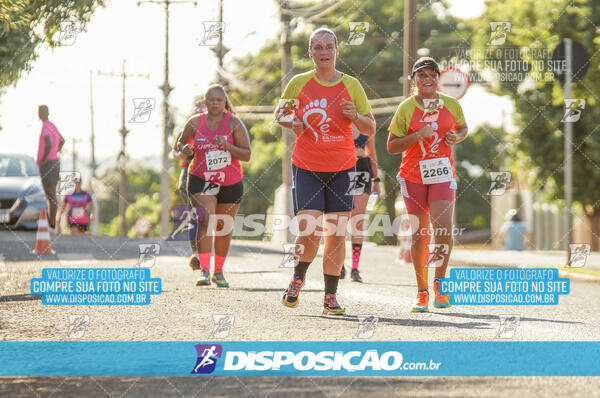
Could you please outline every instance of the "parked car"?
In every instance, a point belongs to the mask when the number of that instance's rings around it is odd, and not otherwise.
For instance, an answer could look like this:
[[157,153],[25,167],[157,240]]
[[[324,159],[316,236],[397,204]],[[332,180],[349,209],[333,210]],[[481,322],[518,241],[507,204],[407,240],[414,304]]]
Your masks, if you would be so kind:
[[35,229],[42,209],[47,209],[47,204],[37,166],[33,158],[29,156],[21,154],[0,154],[0,226],[5,227]]

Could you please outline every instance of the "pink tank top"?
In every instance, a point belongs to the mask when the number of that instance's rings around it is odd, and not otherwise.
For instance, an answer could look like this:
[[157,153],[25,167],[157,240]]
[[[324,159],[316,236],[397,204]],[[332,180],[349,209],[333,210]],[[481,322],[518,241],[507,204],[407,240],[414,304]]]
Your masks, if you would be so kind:
[[37,164],[39,165],[45,151],[45,137],[48,136],[51,138],[51,147],[48,155],[47,160],[58,160],[58,150],[60,142],[61,137],[62,137],[58,130],[54,124],[47,119],[43,124],[39,142]]
[[217,135],[225,136],[230,144],[234,144],[233,137],[228,127],[231,116],[231,113],[226,113],[220,126],[215,130],[210,130],[206,122],[206,114],[201,114],[198,119],[198,127],[194,139],[194,157],[189,166],[189,173],[206,181],[216,183],[222,186],[227,186],[235,184],[242,180],[243,176],[242,168],[238,159],[232,156],[229,151],[222,151],[215,141]]

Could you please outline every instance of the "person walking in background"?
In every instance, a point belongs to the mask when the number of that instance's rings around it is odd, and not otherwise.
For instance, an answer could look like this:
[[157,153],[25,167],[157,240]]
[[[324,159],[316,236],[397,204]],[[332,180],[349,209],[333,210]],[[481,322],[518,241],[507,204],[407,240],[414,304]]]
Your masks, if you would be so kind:
[[38,107],[38,115],[43,124],[39,140],[37,160],[43,187],[48,205],[49,212],[48,217],[49,228],[54,231],[56,224],[56,216],[58,206],[56,188],[58,182],[60,169],[60,162],[58,152],[60,152],[65,142],[65,141],[54,124],[48,120],[49,110],[45,104]]
[[[361,187],[361,193],[357,193],[354,198],[354,208],[351,214],[351,219],[359,218],[358,221],[354,221],[350,224],[354,227],[351,232],[352,256],[352,265],[350,277],[352,281],[362,283],[363,281],[358,270],[364,237],[364,227],[369,216],[366,215],[367,205],[371,194],[374,194],[375,201],[379,196],[380,190],[378,172],[377,154],[375,148],[374,138],[360,133],[357,128],[353,125],[354,143],[356,150],[357,157],[356,168],[356,173],[363,173],[367,175],[364,186],[365,187]],[[340,279],[344,279],[346,272],[345,266],[341,268]]]
[[[182,198],[185,205],[191,206],[191,199],[187,189],[189,171],[188,173],[189,165],[194,157],[193,155],[189,156],[180,151],[179,141],[185,129],[181,128],[173,145],[173,156],[177,159],[183,160],[180,165],[181,170],[178,182],[176,187],[178,192]],[[189,261],[189,265],[194,271],[201,269],[197,250],[196,237],[190,233],[189,241],[192,252]],[[203,101],[198,101],[195,105],[192,116],[206,112],[206,107]],[[186,144],[193,145],[193,139]]]
[[[63,204],[58,215],[56,233],[60,233],[62,215],[68,208],[67,215],[71,234],[76,235],[84,235],[88,229],[89,224],[94,221],[94,207],[92,198],[89,193],[81,189],[82,182],[80,177],[75,177],[75,191],[71,194],[65,196]],[[88,205],[90,209],[88,213]]]
[[505,222],[502,226],[499,232],[500,238],[503,243],[505,250],[524,250],[529,243],[529,236],[526,224],[523,222],[519,212],[515,209],[510,209],[505,216]]
[[408,214],[417,217],[419,223],[411,238],[411,253],[417,281],[418,293],[412,312],[427,312],[429,299],[427,265],[430,259],[429,247],[430,239],[430,221],[435,231],[436,256],[440,253],[440,249],[444,249],[444,257],[441,266],[435,268],[434,291],[435,295],[434,304],[435,308],[447,308],[451,306],[449,295],[439,294],[439,279],[444,278],[453,244],[453,213],[456,188],[456,177],[451,147],[467,138],[468,129],[462,109],[458,101],[437,91],[440,71],[435,59],[423,56],[414,63],[411,76],[414,94],[400,104],[389,127],[387,149],[390,154],[403,154],[402,160],[397,177]]

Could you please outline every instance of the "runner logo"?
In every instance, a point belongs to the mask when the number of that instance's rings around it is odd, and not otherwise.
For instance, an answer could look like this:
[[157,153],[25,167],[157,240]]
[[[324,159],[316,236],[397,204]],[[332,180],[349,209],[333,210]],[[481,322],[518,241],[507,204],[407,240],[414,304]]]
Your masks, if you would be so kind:
[[214,323],[213,330],[209,338],[214,339],[223,339],[228,337],[230,330],[233,326],[234,320],[234,314],[213,314],[213,321]]
[[218,194],[220,190],[221,185],[225,180],[225,173],[221,171],[216,172],[212,172],[206,171],[208,172],[204,172],[204,177],[205,183],[203,189],[200,193],[202,195],[209,195],[214,196]]
[[85,314],[83,315],[69,315],[69,329],[66,338],[73,339],[78,339],[83,337],[85,333],[86,329],[90,321],[90,317]]
[[491,179],[491,183],[487,195],[496,196],[502,195],[506,192],[507,187],[511,180],[511,172],[490,172]]
[[[443,99],[439,98],[440,99],[423,99],[424,105],[424,111],[421,117],[420,122],[429,123],[437,122],[441,110],[444,104]],[[433,130],[437,129],[437,127],[434,129],[432,125]]]
[[149,121],[152,111],[156,106],[156,100],[153,98],[133,98],[134,108],[134,112],[129,122],[132,123],[144,123]]
[[373,315],[357,315],[359,323],[357,331],[353,338],[358,339],[368,339],[372,337],[374,333],[376,327],[378,323],[378,317]]
[[203,38],[198,45],[202,46],[214,46],[218,45],[220,39],[225,29],[225,22],[219,21],[203,21],[204,34]]
[[370,176],[369,172],[349,172],[349,177],[350,181],[349,186],[345,194],[346,195],[357,195],[365,193],[365,189],[369,181],[369,176]]
[[160,244],[138,244],[140,254],[138,261],[135,265],[135,267],[142,267],[149,268],[153,266],[156,262],[156,258],[159,254],[160,250]]
[[173,232],[167,237],[167,241],[187,241],[196,236],[197,222],[203,219],[204,213],[204,209],[200,206],[173,206],[171,210],[172,216],[175,219]]
[[284,251],[284,258],[278,268],[293,268],[298,265],[300,256],[304,253],[304,244],[282,244]]
[[358,45],[362,44],[366,36],[366,34],[369,30],[369,26],[370,26],[368,22],[349,22],[349,31],[348,45]]
[[426,266],[428,268],[438,268],[442,266],[446,257],[449,253],[449,245],[445,244],[429,244],[429,255],[428,260]]
[[564,122],[576,122],[580,119],[582,112],[585,107],[586,103],[585,99],[565,99],[565,113],[561,121]]
[[59,172],[59,180],[57,188],[57,194],[63,196],[70,195],[74,193],[75,189],[75,184],[76,180],[81,181],[81,173],[76,171],[69,172]]
[[276,110],[275,114],[275,118],[277,122],[281,122],[286,123],[294,121],[295,111],[299,106],[299,99],[281,99]]
[[214,372],[217,362],[217,358],[221,358],[223,350],[221,345],[217,344],[199,344],[195,346],[198,356],[197,360],[196,365],[191,373],[194,374],[206,374]]
[[570,253],[570,257],[569,261],[567,265],[568,267],[577,268],[584,267],[587,258],[590,253],[591,249],[589,244],[569,244]]
[[66,21],[60,23],[60,30],[57,42],[62,46],[70,46],[74,44],[76,39],[77,34],[81,31],[80,27],[80,23],[76,21]]
[[[316,125],[321,133],[328,133],[330,126],[327,122],[331,121],[331,118],[329,118],[325,110],[327,107],[327,99],[323,98],[309,102],[309,104],[305,106],[304,110],[303,119],[303,123],[311,129],[315,137],[315,143],[319,142],[318,141],[319,133],[315,129],[312,124],[308,123],[308,117],[314,114],[320,115],[321,116],[320,120],[316,124]],[[334,140],[335,136],[330,136],[329,141]]]
[[497,333],[495,337],[496,338],[506,339],[510,339],[514,337],[516,330],[520,323],[520,315],[499,315],[499,322],[500,322]]
[[491,32],[489,41],[485,44],[492,46],[495,46],[504,44],[506,40],[508,32],[512,31],[511,30],[511,22],[490,22],[490,26]]

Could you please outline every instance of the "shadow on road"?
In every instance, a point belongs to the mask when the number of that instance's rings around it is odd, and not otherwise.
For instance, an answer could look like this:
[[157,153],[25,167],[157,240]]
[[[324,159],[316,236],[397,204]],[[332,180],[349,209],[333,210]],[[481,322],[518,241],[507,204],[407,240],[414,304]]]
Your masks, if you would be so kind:
[[[408,319],[383,318],[379,317],[378,323],[384,323],[389,325],[402,326],[425,327],[453,327],[461,329],[491,329],[492,327],[489,323],[481,322],[473,322],[459,323],[443,321]],[[318,316],[312,315],[299,315],[299,316],[311,318],[318,318],[338,321],[343,322],[349,322],[358,323],[358,319],[356,315],[336,316],[330,316],[322,315]]]
[[41,296],[39,295],[24,294],[20,294],[18,295],[0,296],[0,302],[13,302],[26,301],[41,300]]

